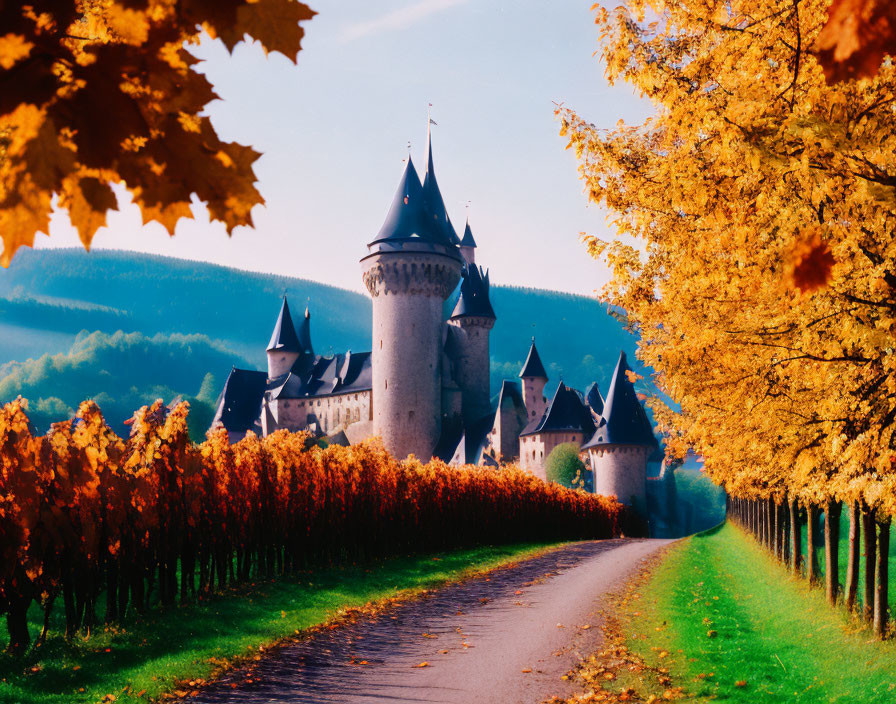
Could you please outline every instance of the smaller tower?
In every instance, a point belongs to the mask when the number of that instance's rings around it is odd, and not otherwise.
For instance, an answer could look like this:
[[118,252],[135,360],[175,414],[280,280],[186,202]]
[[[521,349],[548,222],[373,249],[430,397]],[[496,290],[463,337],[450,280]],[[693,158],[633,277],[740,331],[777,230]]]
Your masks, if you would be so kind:
[[539,420],[544,414],[546,407],[546,400],[544,396],[544,389],[548,380],[548,377],[535,345],[534,337],[533,337],[528,357],[519,375],[523,384],[523,397],[527,412],[528,422]]
[[489,299],[489,274],[474,264],[466,264],[463,271],[459,298],[448,324],[463,330],[457,367],[458,382],[462,393],[462,414],[467,423],[476,422],[490,411],[490,331],[494,326],[496,317]]
[[267,350],[268,368],[268,378],[273,379],[281,376],[289,371],[300,355],[302,349],[299,338],[292,320],[286,296],[284,296],[280,312]]
[[636,394],[634,387],[627,374],[630,370],[623,351],[614,372],[605,402],[603,412],[593,437],[581,448],[589,453],[594,481],[594,492],[603,495],[615,495],[621,503],[631,506],[644,517],[646,513],[646,460],[657,445],[648,417]]
[[460,253],[469,267],[475,264],[475,251],[477,246],[473,236],[469,222],[469,218],[467,218],[465,229],[460,245]]

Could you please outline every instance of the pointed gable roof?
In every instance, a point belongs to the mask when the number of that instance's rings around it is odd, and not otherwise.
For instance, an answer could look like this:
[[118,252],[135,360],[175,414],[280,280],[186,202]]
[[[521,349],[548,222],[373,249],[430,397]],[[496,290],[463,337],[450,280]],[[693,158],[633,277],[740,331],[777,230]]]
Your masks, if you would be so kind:
[[460,243],[449,216],[435,176],[432,149],[431,129],[428,133],[428,158],[426,171],[423,183],[423,197],[428,216],[432,219],[441,236],[443,244],[459,245]]
[[488,272],[475,265],[469,265],[464,267],[460,290],[460,296],[450,318],[454,319],[464,317],[480,317],[495,320],[496,316],[489,300],[489,292],[490,284]]
[[625,353],[621,352],[607,395],[603,412],[593,437],[582,449],[613,444],[653,446],[657,444],[650,422],[642,405],[638,399],[633,385],[626,372],[630,371]]
[[460,245],[463,247],[476,248],[477,246],[473,236],[469,222],[469,218],[467,218],[462,240],[461,239]]
[[575,431],[582,432],[586,438],[594,434],[595,427],[594,420],[589,409],[586,405],[579,393],[567,386],[561,381],[544,414],[539,422],[524,429],[521,436],[557,431]]
[[409,154],[406,166],[388,214],[378,234],[369,246],[386,241],[422,241],[444,245],[444,236],[436,221],[428,214],[424,202],[423,187],[420,182],[417,172]]
[[311,338],[310,325],[310,307],[306,306],[304,316],[300,324],[297,334],[301,354],[314,355]]
[[286,296],[284,296],[282,306],[268,346],[267,351],[281,351],[301,353],[302,349],[291,316]]
[[520,378],[539,378],[548,379],[548,376],[542,363],[539,355],[537,351],[533,337],[529,353],[525,363],[519,375]]
[[586,402],[596,416],[600,417],[604,410],[605,402],[599,390],[597,382],[593,382],[586,392]]

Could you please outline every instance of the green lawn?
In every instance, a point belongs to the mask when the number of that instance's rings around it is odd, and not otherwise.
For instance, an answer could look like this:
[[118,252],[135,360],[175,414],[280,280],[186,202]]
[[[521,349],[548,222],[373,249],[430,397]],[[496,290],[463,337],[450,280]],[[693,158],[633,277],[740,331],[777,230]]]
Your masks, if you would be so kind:
[[717,700],[740,702],[834,702],[871,704],[896,701],[896,643],[875,641],[870,632],[840,609],[830,609],[821,589],[809,589],[805,582],[793,578],[738,528],[726,523],[721,527],[675,544],[636,598],[627,605],[629,644],[649,665],[669,668],[675,684],[680,685],[698,701]]
[[[69,643],[59,636],[51,637],[40,650],[32,649],[25,658],[0,657],[0,702],[22,704],[71,704],[99,702],[108,694],[114,694],[118,703],[145,701],[173,688],[182,680],[208,677],[226,663],[258,653],[258,648],[325,621],[341,610],[431,587],[477,572],[506,564],[548,549],[549,545],[528,545],[488,547],[433,556],[394,559],[371,565],[319,570],[305,575],[246,585],[198,605],[179,606],[166,611],[154,611],[144,619],[87,639],[81,638]],[[38,634],[41,613],[34,608],[32,632]],[[64,630],[64,625],[57,620],[55,626]]]

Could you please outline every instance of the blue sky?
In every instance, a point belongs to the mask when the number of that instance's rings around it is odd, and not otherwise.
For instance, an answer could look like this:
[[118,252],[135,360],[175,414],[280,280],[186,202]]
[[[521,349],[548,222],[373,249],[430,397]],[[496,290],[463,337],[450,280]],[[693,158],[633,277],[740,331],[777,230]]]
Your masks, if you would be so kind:
[[[131,249],[313,279],[362,291],[358,261],[385,217],[400,176],[409,143],[422,177],[428,103],[432,103],[435,168],[454,225],[463,227],[467,201],[480,262],[491,269],[493,282],[590,294],[605,282],[608,272],[585,254],[578,233],[608,233],[604,212],[586,203],[572,153],[565,151],[553,113],[555,101],[568,104],[599,126],[641,122],[650,109],[625,86],[608,87],[596,57],[597,37],[589,0],[499,2],[495,0],[310,0],[319,15],[306,25],[306,38],[296,66],[278,54],[265,57],[258,44],[240,44],[231,57],[219,42],[206,41],[196,50],[221,99],[207,108],[222,138],[252,145],[264,154],[255,167],[266,206],[253,212],[256,229],[238,228],[231,239],[197,207],[198,221],[182,221],[172,239],[157,224],[144,227],[134,206],[124,207],[95,238],[94,247]],[[58,215],[38,246],[71,246],[78,242],[64,215]]]

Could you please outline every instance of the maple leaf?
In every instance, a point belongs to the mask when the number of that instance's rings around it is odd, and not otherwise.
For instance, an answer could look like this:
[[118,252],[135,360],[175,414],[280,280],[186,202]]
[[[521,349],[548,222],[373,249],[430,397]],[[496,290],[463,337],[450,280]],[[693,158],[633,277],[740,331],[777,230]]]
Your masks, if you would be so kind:
[[203,109],[216,96],[208,80],[194,70],[198,62],[183,46],[197,42],[203,28],[221,39],[230,50],[247,36],[258,39],[265,51],[281,52],[295,62],[305,30],[299,25],[316,14],[299,0],[131,0],[56,0],[40,5],[40,13],[30,5],[8,4],[0,7],[0,24],[7,32],[0,37],[0,236],[3,242],[2,265],[7,266],[19,247],[32,245],[36,232],[46,231],[55,193],[86,248],[116,202],[108,183],[122,183],[142,210],[144,221],[157,220],[172,234],[179,219],[192,216],[191,204],[194,193],[207,207],[211,217],[224,223],[229,234],[236,226],[252,225],[251,208],[263,203],[252,167],[260,154],[249,147],[220,141]]

